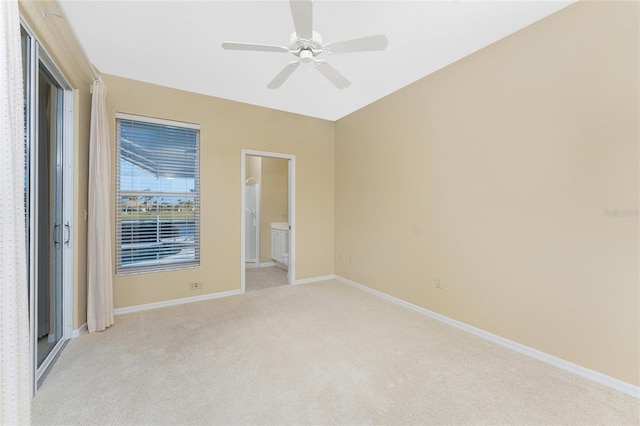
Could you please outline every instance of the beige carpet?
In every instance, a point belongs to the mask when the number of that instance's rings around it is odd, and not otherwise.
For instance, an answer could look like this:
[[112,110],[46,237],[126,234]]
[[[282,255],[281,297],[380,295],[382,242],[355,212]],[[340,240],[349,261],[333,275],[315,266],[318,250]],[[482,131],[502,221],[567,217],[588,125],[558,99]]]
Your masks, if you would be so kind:
[[518,354],[334,280],[298,286],[282,286],[243,295],[120,316],[107,332],[81,336],[69,343],[33,401],[33,424],[48,424],[486,424],[640,424],[639,400]]
[[245,276],[245,292],[251,291],[260,290],[277,286],[287,285],[287,271],[272,265],[271,267],[251,268],[246,269]]

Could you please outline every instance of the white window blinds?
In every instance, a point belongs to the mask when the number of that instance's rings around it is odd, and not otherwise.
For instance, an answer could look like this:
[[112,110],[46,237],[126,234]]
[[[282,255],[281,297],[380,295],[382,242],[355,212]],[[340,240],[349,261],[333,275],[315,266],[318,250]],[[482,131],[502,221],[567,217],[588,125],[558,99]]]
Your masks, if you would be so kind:
[[116,274],[125,274],[151,272],[199,266],[199,211],[199,126],[191,124],[117,114],[116,232]]

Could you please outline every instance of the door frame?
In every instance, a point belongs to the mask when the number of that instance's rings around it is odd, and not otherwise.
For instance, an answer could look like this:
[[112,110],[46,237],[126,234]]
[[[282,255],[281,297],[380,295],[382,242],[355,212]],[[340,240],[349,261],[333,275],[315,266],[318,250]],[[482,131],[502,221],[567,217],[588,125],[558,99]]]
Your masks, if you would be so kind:
[[37,191],[38,162],[36,150],[38,134],[38,78],[41,62],[62,90],[62,136],[61,145],[62,213],[61,224],[62,244],[60,265],[62,269],[62,337],[39,367],[37,363],[37,338],[36,334],[37,314],[37,287],[38,271],[36,266],[38,237],[35,232],[29,232],[28,250],[29,280],[29,299],[31,394],[34,395],[49,369],[67,342],[72,337],[73,307],[73,253],[74,207],[73,191],[74,165],[73,161],[74,145],[74,108],[75,94],[70,84],[27,23],[21,17],[20,21],[21,27],[29,37],[29,46],[27,62],[27,69],[28,80],[23,82],[25,86],[29,85],[29,123],[26,155],[29,163],[29,228],[35,231],[38,212]]
[[[246,156],[252,156],[282,159],[288,160],[288,207],[289,229],[289,249],[288,284],[295,284],[296,257],[295,234],[296,229],[295,200],[295,170],[295,155],[291,154],[279,153],[246,149],[241,149],[241,169],[240,184],[241,204],[240,208],[241,236],[240,262],[241,292],[245,292],[246,271],[245,252],[245,209],[244,190],[246,179]],[[258,264],[260,259],[258,257]]]

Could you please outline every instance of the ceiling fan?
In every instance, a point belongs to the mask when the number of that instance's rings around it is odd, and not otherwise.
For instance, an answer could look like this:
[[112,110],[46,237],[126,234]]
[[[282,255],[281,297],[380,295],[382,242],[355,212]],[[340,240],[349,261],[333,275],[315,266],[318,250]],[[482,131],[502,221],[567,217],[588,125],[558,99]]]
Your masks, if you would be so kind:
[[331,43],[323,44],[322,36],[313,30],[313,9],[311,0],[290,0],[290,4],[295,30],[290,37],[288,47],[262,44],[237,42],[222,42],[222,48],[230,50],[262,51],[294,54],[297,59],[285,66],[266,87],[273,89],[278,89],[302,63],[308,63],[312,62],[317,70],[339,89],[344,89],[352,83],[326,61],[315,57],[324,54],[332,54],[384,50],[389,42],[385,35],[377,35]]

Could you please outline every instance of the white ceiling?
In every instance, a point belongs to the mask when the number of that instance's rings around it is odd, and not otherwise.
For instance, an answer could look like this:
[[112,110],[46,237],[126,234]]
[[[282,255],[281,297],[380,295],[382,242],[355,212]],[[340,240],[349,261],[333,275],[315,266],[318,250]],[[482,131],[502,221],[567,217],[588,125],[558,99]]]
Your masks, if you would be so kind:
[[353,83],[344,90],[337,89],[309,64],[302,64],[280,89],[273,90],[266,87],[276,74],[295,57],[287,53],[235,51],[222,50],[222,41],[238,41],[288,46],[289,36],[294,30],[288,1],[81,1],[59,0],[64,13],[92,62],[101,72],[208,95],[330,120],[336,120],[448,65],[568,5],[574,1],[338,1],[314,0],[313,29],[321,34],[325,43],[383,33],[388,37],[389,45],[385,51],[338,54],[322,58],[327,60]]

